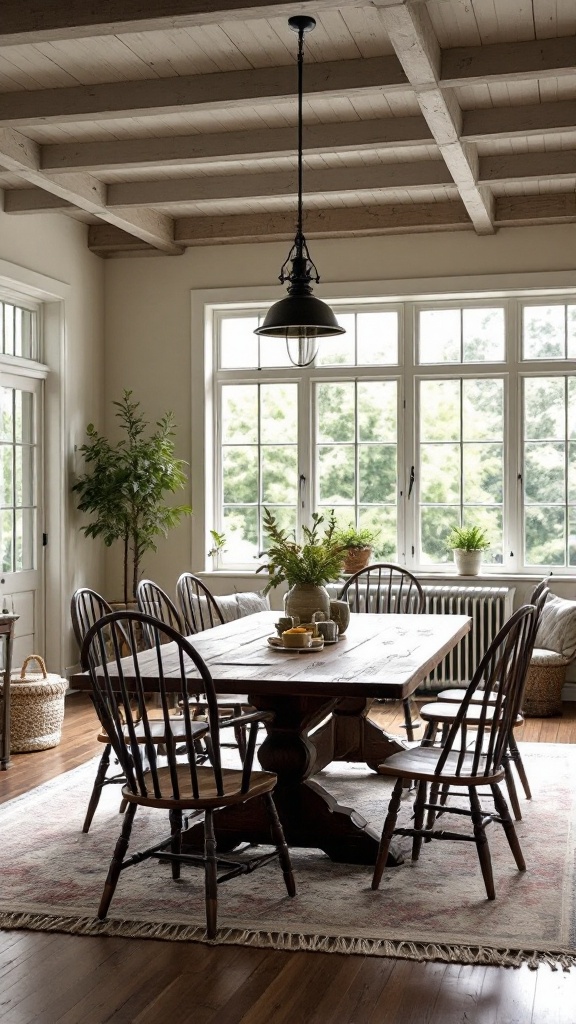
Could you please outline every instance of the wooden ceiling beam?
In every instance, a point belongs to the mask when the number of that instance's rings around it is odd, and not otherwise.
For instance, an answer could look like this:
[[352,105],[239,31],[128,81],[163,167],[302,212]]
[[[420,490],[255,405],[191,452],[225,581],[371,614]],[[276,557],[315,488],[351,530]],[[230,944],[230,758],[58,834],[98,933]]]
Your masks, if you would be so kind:
[[[248,131],[132,139],[109,142],[86,142],[47,144],[40,147],[41,168],[54,173],[77,170],[98,171],[117,168],[130,169],[191,165],[214,162],[232,162],[244,159],[275,158],[294,155],[294,132],[291,127]],[[425,145],[433,141],[432,133],[423,116],[392,117],[350,122],[306,125],[304,133],[304,155],[405,147]],[[576,105],[573,100],[539,104],[463,111],[461,139],[466,142],[547,134],[570,130],[576,132]]]
[[285,0],[164,0],[111,0],[105,3],[94,0],[69,0],[64,4],[49,0],[2,0],[2,16],[0,32],[0,46],[124,33],[170,30],[201,25],[258,18],[286,17],[303,12],[310,5],[314,13],[336,8],[359,7],[358,0],[315,0],[314,4]]
[[[470,229],[472,224],[461,201],[435,203],[378,205],[310,211],[306,217],[306,234],[308,238],[361,237],[371,235]],[[175,227],[175,236],[180,244],[187,247],[225,243],[280,241],[289,241],[294,235],[294,219],[292,213],[277,213],[272,220],[268,214],[196,217],[177,219]],[[89,227],[89,248],[101,255],[133,253],[133,240],[123,232],[104,224]]]
[[496,200],[496,222],[498,226],[520,226],[544,224],[565,223],[576,221],[576,196],[573,191],[568,193],[546,194],[534,196],[523,196],[501,197]]
[[479,181],[488,184],[496,182],[523,181],[561,178],[565,177],[576,178],[576,150],[559,150],[561,151],[531,152],[519,154],[506,154],[490,156],[481,158],[479,162]]
[[125,230],[158,249],[173,254],[180,254],[183,250],[173,241],[174,224],[172,219],[153,210],[146,209],[121,212],[107,208],[107,186],[88,174],[71,173],[58,175],[54,179],[39,169],[39,148],[37,144],[11,129],[2,128],[0,132],[0,164],[31,184],[72,203],[76,207],[101,218],[112,224]]
[[[152,207],[247,199],[252,200],[282,197],[297,197],[297,179],[295,171],[251,174],[210,175],[151,181],[138,181],[108,185],[107,192],[107,208]],[[307,196],[337,194],[407,190],[414,192],[440,185],[454,188],[454,183],[442,160],[399,163],[386,163],[306,171],[305,178]],[[65,207],[70,204],[39,189],[6,189],[5,194],[5,211],[12,213],[35,213]]]
[[[190,112],[196,110],[211,110],[229,106],[248,106],[294,98],[297,87],[294,66],[120,82],[86,86],[13,92],[0,95],[0,126],[26,126]],[[406,77],[395,55],[382,57],[310,64],[306,69],[306,97],[332,97],[361,95],[384,89],[390,91],[407,89]]]
[[452,94],[439,87],[441,51],[426,9],[407,0],[401,0],[397,4],[380,8],[380,16],[398,58],[415,93],[419,104],[476,230],[480,234],[493,233],[493,198],[490,192],[477,184],[477,157],[474,148],[461,141],[462,113]]
[[[297,193],[297,175],[295,170],[286,172],[209,175],[149,182],[141,181],[108,185],[108,204],[111,208],[118,207],[163,206],[193,202],[209,202],[244,199],[255,200],[273,197],[295,197]],[[304,179],[307,196],[337,193],[396,190],[428,188],[440,185],[453,186],[453,182],[443,160],[399,163],[383,163],[340,168],[327,168],[306,171]]]
[[[294,127],[258,130],[134,139],[110,142],[86,142],[47,144],[41,147],[41,167],[52,172],[78,170],[98,171],[117,168],[128,169],[151,167],[185,166],[206,163],[295,156],[295,142]],[[305,155],[351,152],[424,145],[433,141],[431,132],[424,118],[418,115],[324,124],[305,125],[303,150]]]
[[468,110],[463,112],[462,138],[467,141],[475,142],[483,140],[541,135],[561,132],[565,130],[576,130],[576,105],[574,100],[514,106]]
[[491,44],[479,46],[453,48],[442,51],[440,84],[451,88],[497,81],[526,80],[575,74],[576,46],[574,35],[564,37]]
[[[357,237],[375,234],[464,229],[472,227],[469,217],[461,201],[433,203],[374,205],[364,207],[336,208],[309,211],[305,217],[306,238]],[[268,214],[197,217],[176,219],[175,236],[180,243],[188,246],[213,244],[223,242],[289,240],[294,236],[294,217],[292,213],[276,213],[273,219]]]

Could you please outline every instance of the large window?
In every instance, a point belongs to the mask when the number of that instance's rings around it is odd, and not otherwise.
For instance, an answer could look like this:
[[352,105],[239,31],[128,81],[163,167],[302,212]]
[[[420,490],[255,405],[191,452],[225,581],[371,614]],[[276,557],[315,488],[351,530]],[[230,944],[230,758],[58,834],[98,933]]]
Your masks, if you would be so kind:
[[486,529],[491,542],[483,563],[488,572],[576,568],[576,296],[393,302],[348,303],[334,307],[347,334],[321,342],[316,362],[309,368],[291,367],[282,342],[253,335],[266,310],[220,310],[215,316],[215,391],[217,434],[214,521],[227,537],[226,565],[251,568],[266,545],[261,526],[264,506],[271,509],[284,527],[298,531],[314,511],[334,510],[339,523],[370,527],[378,533],[375,556],[398,560],[413,568],[432,569],[453,561],[446,541],[453,525],[479,525]]

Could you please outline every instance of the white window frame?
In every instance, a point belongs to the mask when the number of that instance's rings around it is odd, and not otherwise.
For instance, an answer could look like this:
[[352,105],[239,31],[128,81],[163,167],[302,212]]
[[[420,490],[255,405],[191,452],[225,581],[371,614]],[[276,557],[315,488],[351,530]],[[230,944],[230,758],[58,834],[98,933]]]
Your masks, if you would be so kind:
[[[328,295],[325,288],[321,297],[339,311],[347,306],[372,308],[376,305],[406,303],[407,315],[401,325],[400,346],[404,347],[403,375],[428,370],[443,371],[448,368],[464,377],[471,369],[492,369],[507,380],[505,416],[509,425],[505,442],[513,455],[508,461],[504,484],[508,510],[505,518],[504,551],[511,551],[510,537],[516,537],[517,544],[506,564],[486,568],[486,575],[509,578],[542,576],[545,567],[520,567],[520,553],[523,548],[519,519],[518,480],[513,468],[519,464],[522,441],[519,402],[519,387],[514,388],[514,379],[519,382],[523,374],[576,373],[576,360],[553,359],[553,369],[543,361],[521,361],[521,304],[576,303],[576,275],[572,272],[554,272],[405,280],[364,283],[355,282],[332,285]],[[200,510],[202,531],[196,530],[193,539],[193,551],[200,564],[206,564],[205,547],[214,514],[212,467],[215,452],[213,423],[214,345],[213,319],[216,312],[229,313],[235,310],[245,313],[267,306],[279,298],[278,287],[208,289],[191,293],[193,337],[201,329],[205,337],[203,377],[199,388],[198,365],[194,367],[193,395],[202,401],[193,403],[193,438],[192,483],[194,507]],[[436,305],[506,305],[508,347],[505,362],[496,364],[450,364],[414,366],[415,309],[418,304],[426,306],[432,302]],[[399,435],[399,459],[409,472],[410,460],[407,456],[415,447],[415,415],[405,416],[403,430]],[[415,537],[416,502],[406,503],[407,480],[399,480],[399,522],[405,523],[409,538]],[[455,574],[449,565],[420,567],[422,574],[437,576]],[[399,536],[399,553],[404,563],[416,567],[416,557]],[[383,368],[348,367],[349,377],[359,372],[376,377]],[[572,577],[576,574],[576,567],[557,567],[554,575]],[[324,367],[296,372],[322,375]]]

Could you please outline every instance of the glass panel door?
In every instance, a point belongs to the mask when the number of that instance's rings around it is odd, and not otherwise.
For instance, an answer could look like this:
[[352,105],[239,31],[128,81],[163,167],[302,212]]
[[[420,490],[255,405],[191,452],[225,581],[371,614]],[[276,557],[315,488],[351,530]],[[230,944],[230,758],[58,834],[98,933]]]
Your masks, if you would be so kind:
[[42,537],[40,453],[42,381],[1,373],[0,378],[0,586],[2,609],[12,610],[20,616],[15,632],[14,661],[15,667],[30,652],[42,653],[44,641],[41,609]]

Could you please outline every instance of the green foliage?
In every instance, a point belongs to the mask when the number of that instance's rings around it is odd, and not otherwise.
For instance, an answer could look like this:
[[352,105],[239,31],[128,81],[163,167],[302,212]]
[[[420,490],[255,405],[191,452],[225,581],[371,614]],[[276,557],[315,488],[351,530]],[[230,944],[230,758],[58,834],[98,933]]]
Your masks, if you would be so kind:
[[468,551],[485,550],[490,546],[490,542],[487,537],[485,530],[477,526],[471,526],[467,527],[453,527],[452,531],[448,540],[448,545],[450,549],[456,549]]
[[331,510],[322,536],[319,529],[325,521],[324,516],[318,513],[312,514],[313,528],[303,527],[304,545],[299,545],[288,531],[279,528],[275,516],[265,507],[263,522],[263,528],[269,539],[269,545],[267,551],[268,563],[260,567],[257,571],[268,569],[270,577],[264,593],[286,581],[290,587],[297,583],[320,586],[337,579],[341,574],[346,550],[335,540],[336,522],[333,509]]
[[346,550],[372,547],[378,536],[376,532],[367,528],[357,528],[352,524],[345,528],[339,529],[335,532],[334,539],[339,544]]
[[79,495],[78,509],[92,516],[92,521],[81,529],[86,536],[102,539],[107,547],[121,540],[124,547],[124,603],[128,601],[130,563],[132,570],[131,595],[134,599],[140,573],[141,560],[146,551],[156,550],[156,538],[178,524],[182,516],[192,513],[189,505],[167,506],[163,497],[182,488],[186,484],[185,462],[174,456],[174,417],[170,411],[156,423],[156,431],[144,437],[148,422],[139,410],[140,404],[131,400],[132,391],[124,390],[121,401],[113,403],[124,436],[115,444],[100,435],[92,423],[87,428],[88,442],[79,449],[89,470],[75,482],[72,489]]
[[213,545],[208,552],[208,556],[216,556],[219,552],[223,551],[226,543],[226,537],[224,533],[219,533],[215,530],[211,528],[210,533],[213,543]]

